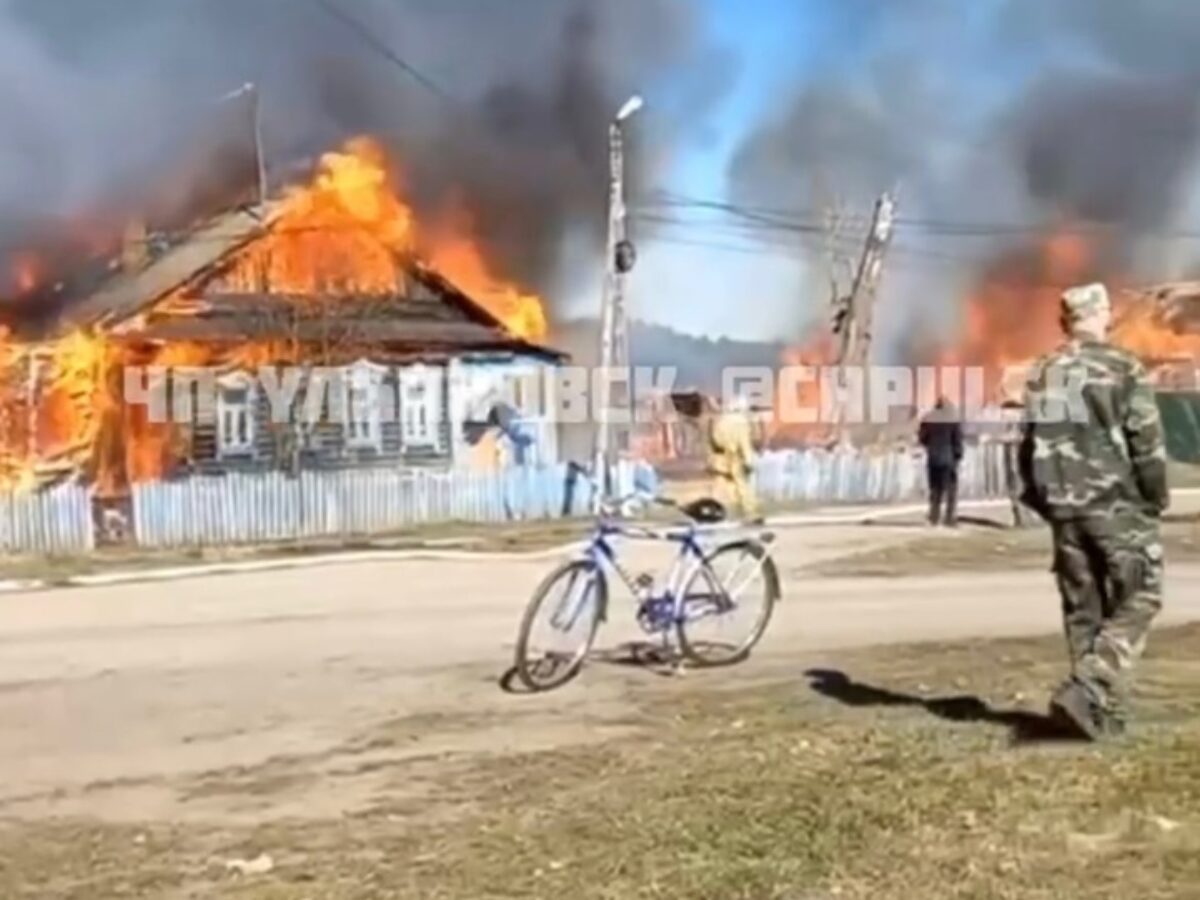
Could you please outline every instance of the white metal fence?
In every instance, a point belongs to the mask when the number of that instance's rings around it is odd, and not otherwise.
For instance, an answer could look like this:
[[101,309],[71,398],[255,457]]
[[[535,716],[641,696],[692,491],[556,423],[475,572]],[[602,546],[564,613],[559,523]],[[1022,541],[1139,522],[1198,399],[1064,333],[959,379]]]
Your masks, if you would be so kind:
[[[761,458],[756,471],[756,482],[761,498],[776,502],[851,503],[867,504],[918,500],[927,494],[925,459],[922,453],[907,448],[884,452],[848,449],[835,450],[807,449],[770,452]],[[959,496],[964,499],[980,499],[1005,496],[1004,447],[996,443],[982,443],[965,448],[959,479]]]
[[94,548],[94,533],[90,490],[81,486],[69,484],[38,492],[0,492],[0,552],[12,554],[31,554],[52,556],[84,553]]

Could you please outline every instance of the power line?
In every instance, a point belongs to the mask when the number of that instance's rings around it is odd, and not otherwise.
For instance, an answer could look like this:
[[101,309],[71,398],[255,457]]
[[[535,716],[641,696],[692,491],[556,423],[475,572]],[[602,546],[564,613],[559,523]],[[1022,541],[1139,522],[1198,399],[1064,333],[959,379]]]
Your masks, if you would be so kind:
[[312,0],[318,7],[350,31],[382,57],[396,66],[423,87],[441,100],[457,107],[460,102],[432,79],[424,74],[379,39],[367,25],[343,9],[333,0]]
[[[896,220],[896,225],[937,237],[985,239],[999,237],[1037,236],[1052,231],[1057,234],[1084,236],[1100,236],[1120,231],[1122,226],[1102,223],[1081,223],[1065,226],[1031,223],[964,221],[900,216]],[[660,191],[655,193],[661,199],[656,203],[652,201],[642,205],[643,209],[691,209],[724,213],[787,231],[806,232],[823,229],[823,213],[812,209],[760,207]],[[1139,234],[1167,239],[1188,240],[1200,239],[1200,230],[1181,228],[1138,229]],[[869,225],[870,217],[860,214],[848,214],[841,217],[842,221],[863,226]]]
[[795,255],[782,246],[772,249],[767,247],[714,241],[708,241],[678,237],[665,236],[655,238],[653,243],[677,246],[685,246],[766,258],[786,259],[794,262],[798,261]]

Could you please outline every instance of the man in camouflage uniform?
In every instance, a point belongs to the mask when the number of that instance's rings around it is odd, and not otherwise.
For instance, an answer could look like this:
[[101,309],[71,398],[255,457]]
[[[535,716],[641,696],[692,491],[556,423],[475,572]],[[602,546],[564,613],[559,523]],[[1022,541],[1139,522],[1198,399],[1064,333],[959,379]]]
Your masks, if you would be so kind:
[[1098,284],[1068,290],[1062,297],[1062,323],[1068,342],[1033,366],[1028,386],[1020,463],[1024,502],[1049,522],[1053,531],[1055,573],[1062,601],[1073,675],[1052,696],[1051,714],[1094,740],[1123,730],[1133,670],[1145,647],[1151,624],[1162,606],[1163,558],[1159,522],[1169,503],[1163,436],[1155,396],[1143,365],[1133,356],[1106,341],[1112,311],[1106,289]]

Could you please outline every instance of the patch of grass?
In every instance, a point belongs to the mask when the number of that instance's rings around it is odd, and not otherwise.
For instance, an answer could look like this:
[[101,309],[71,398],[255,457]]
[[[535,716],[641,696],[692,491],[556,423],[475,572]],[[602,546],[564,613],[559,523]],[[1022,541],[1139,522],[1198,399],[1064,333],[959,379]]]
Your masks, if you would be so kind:
[[[1010,530],[983,529],[975,530],[965,527],[960,532],[953,534],[938,533],[903,544],[876,548],[833,560],[816,563],[802,570],[804,575],[829,578],[846,577],[886,577],[932,575],[966,571],[1010,571],[1017,568],[1049,568],[1052,538],[1044,527]],[[1164,522],[1162,534],[1168,564],[1200,561],[1200,523],[1182,517]]]
[[[0,828],[0,895],[8,898],[227,897],[245,900],[373,900],[377,898],[655,898],[659,900],[759,900],[763,898],[1058,898],[1193,897],[1200,880],[1200,654],[1200,626],[1156,634],[1141,674],[1140,726],[1130,738],[1110,745],[1012,744],[1009,718],[1030,713],[1062,670],[1061,640],[996,641],[904,647],[843,655],[835,672],[815,672],[767,687],[720,689],[702,678],[646,700],[653,727],[637,737],[594,746],[457,763],[423,810],[382,796],[371,813],[346,819],[237,828],[51,822]],[[242,877],[227,872],[222,860],[254,858],[269,853],[275,865],[269,874]],[[436,817],[434,807],[467,809],[461,816]]]
[[516,523],[502,527],[450,523],[377,536],[232,547],[199,548],[175,551],[150,551],[133,548],[109,548],[84,556],[58,557],[10,557],[0,561],[0,579],[23,580],[43,580],[52,584],[65,584],[75,577],[121,571],[145,571],[194,565],[279,560],[305,556],[379,550],[458,549],[479,552],[530,551],[551,547],[581,538],[589,526],[585,521]]

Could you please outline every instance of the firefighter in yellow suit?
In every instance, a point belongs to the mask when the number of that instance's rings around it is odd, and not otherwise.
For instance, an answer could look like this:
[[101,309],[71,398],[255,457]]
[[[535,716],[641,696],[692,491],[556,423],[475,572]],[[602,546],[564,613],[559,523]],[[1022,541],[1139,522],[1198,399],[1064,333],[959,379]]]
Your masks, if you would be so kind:
[[761,521],[761,511],[751,479],[754,466],[756,427],[744,398],[735,397],[724,411],[719,411],[709,421],[709,472],[713,478],[713,496],[728,509],[736,508],[744,519],[750,521]]

